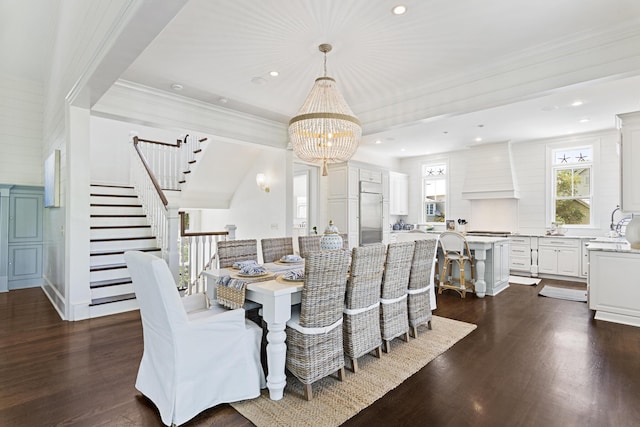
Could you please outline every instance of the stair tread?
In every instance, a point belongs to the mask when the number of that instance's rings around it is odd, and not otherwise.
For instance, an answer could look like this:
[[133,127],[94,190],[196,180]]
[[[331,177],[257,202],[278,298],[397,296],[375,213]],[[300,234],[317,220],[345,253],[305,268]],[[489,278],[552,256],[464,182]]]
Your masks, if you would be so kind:
[[114,188],[133,189],[135,188],[132,186],[116,185],[98,184],[90,184],[90,187],[99,187]]
[[90,229],[124,229],[143,228],[149,228],[150,230],[151,226],[149,225],[113,225],[111,226],[91,226]]
[[132,283],[132,279],[129,277],[124,278],[112,279],[108,280],[94,281],[90,282],[90,288],[93,289],[112,286],[129,284]]
[[131,294],[127,294],[116,296],[106,297],[94,299],[93,298],[89,306],[94,306],[103,304],[112,303],[129,300],[134,299],[135,299],[135,293],[129,293]]
[[115,264],[105,264],[90,266],[90,272],[118,269],[123,269],[127,267],[125,263],[119,263]]
[[161,251],[161,248],[155,247],[150,247],[146,248],[124,249],[115,250],[111,250],[99,251],[90,252],[90,256],[113,255],[120,254],[124,254],[124,252],[131,250],[146,252]]
[[93,218],[119,218],[123,217],[134,218],[146,218],[146,214],[91,214],[90,217]]
[[136,198],[139,196],[135,195],[119,194],[114,194],[90,193],[90,196],[95,197],[108,197],[127,198]]
[[131,207],[142,208],[142,204],[118,204],[112,203],[114,204],[98,203],[91,203],[90,206],[93,207]]
[[123,241],[144,240],[155,239],[155,236],[151,235],[146,236],[126,237],[124,237],[104,238],[98,239],[91,239],[90,242],[108,242]]

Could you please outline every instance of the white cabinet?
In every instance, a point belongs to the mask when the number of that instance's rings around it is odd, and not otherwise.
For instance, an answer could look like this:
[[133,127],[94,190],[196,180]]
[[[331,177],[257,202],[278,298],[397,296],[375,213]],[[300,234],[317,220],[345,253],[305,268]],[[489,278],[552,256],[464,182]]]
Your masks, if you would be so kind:
[[620,155],[621,167],[621,208],[623,212],[640,212],[640,179],[640,168],[637,167],[640,162],[640,112],[634,112],[631,113],[617,115],[620,121],[621,133],[621,151]]
[[510,238],[510,263],[509,267],[511,271],[531,273],[531,238],[527,236],[515,236]]
[[640,327],[640,288],[637,278],[638,267],[640,263],[640,253],[589,250],[589,270],[588,297],[589,309],[596,310],[595,319],[631,325]]
[[359,175],[360,181],[365,181],[377,183],[382,183],[382,172],[380,171],[364,169],[360,168]]
[[390,200],[390,215],[408,215],[408,175],[395,172],[389,172]]
[[487,284],[486,294],[492,296],[496,295],[508,286],[510,270],[510,245],[508,240],[494,243],[491,253],[492,261],[490,266],[488,266],[485,276],[486,278],[488,273],[489,280],[486,280]]
[[581,277],[585,278],[588,276],[589,262],[589,254],[588,245],[589,241],[594,240],[591,238],[582,238],[581,241]]
[[581,277],[581,254],[580,239],[564,238],[548,238],[544,237],[539,239],[538,258],[538,267],[539,273],[577,277]]

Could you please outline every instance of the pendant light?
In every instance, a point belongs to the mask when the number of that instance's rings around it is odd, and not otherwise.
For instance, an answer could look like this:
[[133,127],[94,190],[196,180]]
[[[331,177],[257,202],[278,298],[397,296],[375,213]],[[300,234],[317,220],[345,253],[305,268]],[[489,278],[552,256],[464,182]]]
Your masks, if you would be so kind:
[[327,176],[327,163],[343,162],[349,160],[357,149],[362,133],[361,124],[350,108],[337,88],[335,80],[327,75],[326,60],[327,54],[333,47],[329,44],[320,44],[319,49],[324,55],[324,76],[317,78],[308,96],[298,112],[289,122],[289,134],[295,154],[301,159],[305,161],[322,163],[323,176]]

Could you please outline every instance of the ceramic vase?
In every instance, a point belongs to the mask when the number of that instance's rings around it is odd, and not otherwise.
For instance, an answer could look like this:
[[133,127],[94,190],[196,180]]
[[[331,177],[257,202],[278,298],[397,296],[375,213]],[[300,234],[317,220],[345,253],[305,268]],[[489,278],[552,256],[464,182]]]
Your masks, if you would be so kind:
[[330,221],[329,224],[320,240],[320,244],[321,250],[329,250],[342,249],[343,241],[336,226],[334,226],[333,221]]
[[626,240],[629,242],[632,249],[640,249],[640,215],[634,215],[630,222],[626,225],[625,236]]

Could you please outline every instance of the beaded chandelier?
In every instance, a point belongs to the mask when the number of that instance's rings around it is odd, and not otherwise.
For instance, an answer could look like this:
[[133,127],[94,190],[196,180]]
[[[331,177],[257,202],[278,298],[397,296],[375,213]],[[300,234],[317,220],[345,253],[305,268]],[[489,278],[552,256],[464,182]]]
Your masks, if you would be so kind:
[[334,79],[327,76],[326,67],[326,55],[333,47],[329,44],[320,44],[319,49],[324,55],[324,77],[317,78],[308,96],[296,116],[289,121],[289,134],[295,154],[301,159],[305,161],[322,163],[323,176],[327,176],[327,163],[343,162],[349,160],[357,149],[362,134],[361,123],[351,110],[338,90]]

